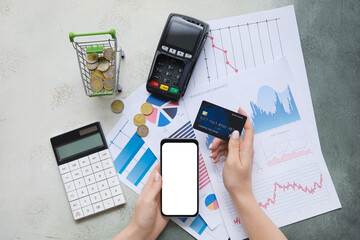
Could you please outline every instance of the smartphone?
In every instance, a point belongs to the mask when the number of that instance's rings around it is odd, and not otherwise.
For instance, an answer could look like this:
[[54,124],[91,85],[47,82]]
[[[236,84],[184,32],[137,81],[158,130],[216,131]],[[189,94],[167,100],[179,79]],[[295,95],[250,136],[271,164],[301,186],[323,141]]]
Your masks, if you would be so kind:
[[199,151],[197,139],[164,139],[161,141],[160,164],[162,180],[161,201],[161,214],[168,217],[192,217],[198,215],[199,203]]

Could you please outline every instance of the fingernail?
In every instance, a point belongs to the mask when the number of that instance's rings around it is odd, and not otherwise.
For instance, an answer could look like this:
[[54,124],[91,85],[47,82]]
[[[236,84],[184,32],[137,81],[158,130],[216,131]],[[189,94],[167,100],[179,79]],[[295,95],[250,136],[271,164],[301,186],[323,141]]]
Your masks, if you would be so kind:
[[208,157],[213,158],[212,155],[214,154],[210,154],[210,156]]
[[232,135],[232,139],[238,139],[240,135],[238,130],[235,130]]
[[210,150],[212,146],[212,142],[209,146],[209,148]]
[[159,173],[157,171],[155,174],[155,181],[158,181],[159,179]]

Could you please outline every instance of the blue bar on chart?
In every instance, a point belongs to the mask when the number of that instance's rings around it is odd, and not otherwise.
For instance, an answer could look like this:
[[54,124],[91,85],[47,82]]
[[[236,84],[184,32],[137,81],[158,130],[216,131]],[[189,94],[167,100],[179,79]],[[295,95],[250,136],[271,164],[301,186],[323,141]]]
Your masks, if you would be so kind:
[[192,229],[200,235],[202,234],[205,229],[206,229],[207,225],[203,219],[199,214],[193,221],[190,225],[191,230]]
[[156,157],[150,149],[149,147],[142,156],[138,162],[126,178],[132,183],[136,186],[138,185],[145,175],[149,170],[156,160],[157,159]]
[[141,148],[144,143],[144,140],[135,132],[134,134],[129,141],[115,160],[114,163],[117,173],[118,171],[121,175],[123,172],[134,157]]
[[187,218],[177,218],[184,223],[186,222]]

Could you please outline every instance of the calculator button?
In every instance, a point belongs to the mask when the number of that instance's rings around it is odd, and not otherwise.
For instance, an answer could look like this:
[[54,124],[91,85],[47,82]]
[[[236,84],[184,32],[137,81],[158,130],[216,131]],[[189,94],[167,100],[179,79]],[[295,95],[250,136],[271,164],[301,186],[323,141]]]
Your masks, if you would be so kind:
[[104,180],[98,183],[97,184],[100,191],[101,191],[108,188],[109,186],[106,180]]
[[157,62],[157,65],[162,66],[165,64],[162,62]]
[[160,73],[162,72],[162,69],[160,68],[156,68],[155,72]]
[[177,94],[179,91],[179,89],[175,88],[170,88],[170,92],[173,93]]
[[61,174],[63,182],[65,183],[69,182],[73,180],[72,177],[71,173],[70,172],[66,173],[62,175]]
[[176,75],[176,79],[180,79],[181,75]]
[[109,186],[112,187],[119,184],[119,181],[116,175],[115,177],[113,177],[109,179],[108,180]]
[[100,193],[102,200],[103,200],[107,199],[111,197],[111,193],[109,189],[107,189],[100,192]]
[[72,192],[67,193],[69,201],[71,202],[72,201],[78,199],[78,195],[76,191],[72,191]]
[[176,54],[176,49],[170,48],[169,52],[172,54]]
[[97,172],[95,175],[94,173],[95,177],[95,178],[97,182],[101,181],[105,179],[105,175],[104,171],[99,171],[101,172]]
[[116,206],[120,205],[124,203],[125,203],[125,199],[123,194],[113,197],[114,202]]
[[92,168],[94,173],[95,173],[102,170],[103,169],[102,164],[101,162],[95,162],[97,163],[92,164]]
[[164,82],[166,83],[170,83],[170,79],[166,78],[164,78]]
[[85,185],[85,181],[84,178],[80,178],[80,179],[74,181],[76,188],[77,189],[84,187],[85,187],[86,183]]
[[185,54],[185,58],[191,59],[192,57],[192,55],[187,53]]
[[183,57],[184,56],[184,52],[180,51],[178,51],[177,54],[177,56]]
[[174,66],[170,65],[168,65],[168,70],[174,70]]
[[74,180],[78,179],[82,177],[82,174],[81,169],[77,169],[77,170],[72,171],[72,176]]
[[172,75],[172,73],[170,72],[166,72],[165,75],[169,77],[173,76]]
[[110,198],[108,199],[103,201],[103,202],[105,209],[108,209],[115,206],[114,202],[112,198]]
[[75,201],[70,202],[70,206],[72,211],[76,210],[80,208],[81,208],[80,201],[79,200],[75,200]]
[[156,80],[160,80],[160,77],[156,75],[155,75],[152,77]]
[[82,158],[81,158],[78,160],[80,165],[80,167],[84,167],[90,164],[89,158],[87,156]]
[[109,158],[111,158],[110,154],[109,149],[104,149],[106,150],[103,150],[99,152],[100,158],[102,160]]
[[86,185],[89,185],[95,183],[95,176],[94,175],[90,175],[86,177],[85,178]]
[[168,51],[169,47],[162,45],[161,49],[165,51]]
[[90,164],[91,162],[92,164],[96,162],[100,161],[100,158],[98,153],[94,153],[94,154],[89,155],[90,160]]
[[116,176],[116,173],[114,168],[112,168],[105,170],[105,172],[106,178],[110,178],[111,177]]
[[90,198],[91,197],[87,196],[80,199],[80,201],[81,207],[85,207],[91,204],[90,199]]
[[101,197],[99,193],[95,193],[95,194],[90,195],[91,202],[94,204],[95,203],[101,201]]
[[179,82],[173,82],[174,87],[175,86],[179,86]]
[[64,174],[70,171],[68,164],[68,163],[64,164],[63,164],[59,166],[59,168],[60,174]]
[[113,163],[111,158],[109,158],[102,161],[102,163],[103,169],[107,169],[108,168],[113,167]]
[[120,186],[121,185],[116,185],[118,186],[113,187],[110,189],[111,191],[112,196],[116,196],[122,193]]
[[82,218],[84,216],[82,210],[80,209],[73,211],[73,216],[75,220]]
[[151,85],[155,87],[159,87],[159,83],[155,81],[151,81]]
[[80,167],[78,160],[73,160],[75,161],[69,162],[69,167],[71,171],[81,168]]
[[87,166],[83,168],[82,167],[82,172],[84,177],[89,175],[93,173],[91,165],[89,165]]
[[161,89],[166,91],[170,88],[166,85],[161,84],[160,89]]
[[70,183],[66,183],[65,186],[64,184],[66,192],[69,192],[75,190],[75,186],[74,182],[68,182]]
[[86,187],[84,187],[82,188],[77,190],[78,196],[80,198],[81,198],[88,195],[88,192]]
[[181,68],[179,68],[178,72],[181,73],[183,72],[183,69]]
[[104,207],[102,202],[97,202],[99,203],[93,204],[93,208],[95,212],[96,213],[101,211],[104,210]]
[[88,192],[90,194],[94,194],[92,193],[98,192],[98,188],[96,183],[93,184],[89,186],[87,186]]
[[86,216],[90,215],[94,213],[93,207],[91,205],[83,208],[82,208],[84,215],[85,216]]

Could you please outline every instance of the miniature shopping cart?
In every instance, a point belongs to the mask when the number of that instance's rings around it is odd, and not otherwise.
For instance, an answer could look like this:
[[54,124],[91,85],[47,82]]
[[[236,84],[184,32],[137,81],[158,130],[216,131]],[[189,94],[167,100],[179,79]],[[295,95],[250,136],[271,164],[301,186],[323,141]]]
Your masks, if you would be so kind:
[[[125,57],[124,51],[118,46],[116,36],[115,29],[111,29],[110,31],[106,32],[75,34],[71,32],[69,34],[70,41],[76,51],[79,65],[80,72],[86,96],[95,96],[110,95],[121,92],[121,88],[119,84],[119,76],[121,59]],[[88,70],[86,58],[88,54],[98,54],[99,58],[103,57],[103,51],[111,47],[114,51],[114,56],[113,60],[109,61],[111,66],[113,67],[113,88],[110,90],[103,89],[95,91],[91,86],[93,74],[98,69]],[[74,42],[74,37],[82,37],[84,36],[92,36],[86,38],[91,38],[91,41]],[[111,35],[111,38],[106,39],[103,35]]]

